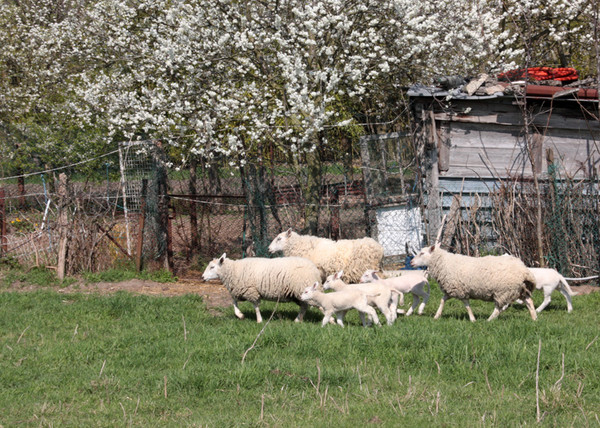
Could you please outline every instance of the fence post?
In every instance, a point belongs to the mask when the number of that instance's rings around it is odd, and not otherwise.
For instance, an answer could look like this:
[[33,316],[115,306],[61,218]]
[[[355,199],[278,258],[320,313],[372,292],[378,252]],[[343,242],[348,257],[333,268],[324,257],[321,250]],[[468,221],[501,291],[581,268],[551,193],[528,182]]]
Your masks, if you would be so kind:
[[147,179],[142,179],[141,199],[140,204],[140,209],[138,229],[138,236],[136,256],[136,269],[141,272],[142,269],[142,258],[144,238],[145,215],[146,207],[147,181]]
[[61,173],[59,176],[59,185],[58,189],[59,203],[59,215],[58,219],[59,237],[57,272],[58,279],[62,281],[64,279],[67,269],[67,253],[68,249],[69,227],[70,227],[69,222],[67,204],[68,206],[68,179],[65,173]]
[[340,216],[339,195],[339,191],[337,187],[332,187],[331,189],[329,202],[331,207],[330,222],[331,240],[339,240],[340,222]]
[[8,251],[7,240],[7,231],[6,219],[5,196],[5,190],[2,188],[0,188],[0,256],[6,255]]

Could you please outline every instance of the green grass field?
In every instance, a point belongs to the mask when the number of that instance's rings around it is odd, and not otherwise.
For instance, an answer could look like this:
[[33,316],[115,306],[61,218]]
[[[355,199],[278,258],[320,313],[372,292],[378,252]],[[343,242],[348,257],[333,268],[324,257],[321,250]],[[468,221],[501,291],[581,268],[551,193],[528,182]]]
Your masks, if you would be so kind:
[[600,426],[600,382],[600,293],[574,297],[574,313],[566,314],[564,298],[556,293],[551,304],[534,323],[524,307],[510,308],[493,322],[485,322],[493,307],[492,303],[472,302],[478,321],[470,324],[461,302],[450,300],[440,321],[431,319],[441,296],[435,286],[425,315],[399,319],[393,327],[361,328],[357,314],[348,314],[346,329],[333,325],[320,328],[320,315],[312,308],[303,324],[292,323],[298,307],[292,304],[263,303],[263,315],[266,321],[277,308],[269,324],[257,325],[251,305],[241,303],[247,319],[238,321],[229,307],[218,316],[208,312],[199,296],[169,297],[134,296],[122,292],[108,296],[51,292],[0,292],[0,426],[251,426],[310,427],[375,425],[380,426]]

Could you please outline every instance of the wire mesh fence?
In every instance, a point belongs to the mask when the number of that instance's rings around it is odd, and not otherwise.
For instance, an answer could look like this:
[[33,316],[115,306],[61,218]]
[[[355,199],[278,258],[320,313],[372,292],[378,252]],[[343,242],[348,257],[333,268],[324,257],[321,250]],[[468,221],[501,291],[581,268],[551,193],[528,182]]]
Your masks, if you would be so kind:
[[[106,174],[106,181],[73,180],[68,196],[62,199],[49,177],[42,175],[28,177],[23,188],[12,181],[0,181],[0,211],[3,227],[0,254],[24,264],[56,268],[59,262],[60,212],[67,212],[70,249],[66,261],[69,274],[109,269],[123,263],[135,263],[138,257],[145,257],[146,262],[166,257],[169,263],[157,262],[159,267],[168,267],[180,271],[194,267],[200,269],[206,261],[225,252],[232,257],[269,256],[267,246],[276,235],[287,228],[336,240],[372,236],[383,245],[387,264],[395,266],[403,262],[407,247],[415,248],[424,245],[422,212],[423,207],[418,166],[412,163],[415,156],[408,136],[396,134],[364,137],[360,142],[361,156],[340,157],[333,153],[321,153],[316,182],[311,191],[308,166],[303,158],[295,165],[281,161],[247,164],[240,168],[230,168],[223,162],[217,165],[193,165],[193,171],[170,170],[156,153],[152,141],[122,149],[121,157],[115,152],[114,165],[120,165],[117,173]],[[576,180],[568,177],[553,167],[537,192],[532,183],[515,179],[502,180],[487,194],[463,198],[457,194],[441,240],[454,252],[470,255],[507,252],[519,256],[530,266],[537,266],[540,260],[569,277],[591,276],[600,272],[600,216],[598,179],[594,177]],[[542,240],[538,240],[538,230],[542,230]]]

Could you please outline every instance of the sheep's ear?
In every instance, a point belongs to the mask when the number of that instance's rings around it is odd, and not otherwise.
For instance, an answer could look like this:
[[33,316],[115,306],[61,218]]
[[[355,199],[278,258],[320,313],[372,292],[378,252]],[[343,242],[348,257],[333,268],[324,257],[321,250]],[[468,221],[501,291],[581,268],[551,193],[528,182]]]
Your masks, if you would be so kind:
[[335,274],[335,279],[341,279],[343,275],[343,269],[341,270]]
[[318,287],[319,286],[319,282],[317,281],[316,280],[312,287],[313,290],[316,290]]
[[291,235],[293,231],[292,228],[288,228],[288,230],[286,232],[286,236],[289,238]]
[[437,245],[438,244],[435,244],[431,246],[429,250],[431,251],[429,252],[432,252],[436,249]]
[[226,253],[223,253],[221,257],[219,259],[219,264],[222,264],[226,258]]
[[377,275],[376,271],[373,271],[371,275],[373,279],[378,279],[378,275]]

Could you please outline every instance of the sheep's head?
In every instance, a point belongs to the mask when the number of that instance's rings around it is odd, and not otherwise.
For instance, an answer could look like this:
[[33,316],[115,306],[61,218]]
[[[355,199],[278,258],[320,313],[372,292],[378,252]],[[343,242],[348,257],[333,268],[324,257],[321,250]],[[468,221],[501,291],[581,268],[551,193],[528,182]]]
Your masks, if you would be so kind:
[[289,239],[294,233],[290,227],[288,230],[281,233],[275,237],[269,246],[268,249],[270,253],[274,253],[278,251],[282,251],[286,246]]
[[319,286],[319,282],[315,282],[312,286],[309,286],[305,288],[300,297],[300,300],[305,301],[310,300],[313,298],[315,291],[317,291]]
[[326,290],[330,289],[335,288],[334,283],[338,281],[342,281],[341,279],[343,275],[343,270],[340,270],[340,271],[334,274],[329,275],[326,279],[326,280],[323,284],[323,289]]
[[425,247],[418,252],[411,261],[411,267],[424,267],[429,265],[432,255],[434,251],[440,248],[440,243],[429,247]]
[[360,279],[360,283],[368,283],[380,279],[380,278],[377,273],[377,271],[373,269],[368,269],[370,270],[366,270]]
[[219,278],[220,273],[222,265],[226,258],[226,252],[221,257],[217,259],[213,259],[208,265],[205,270],[202,276],[203,280],[205,281]]

